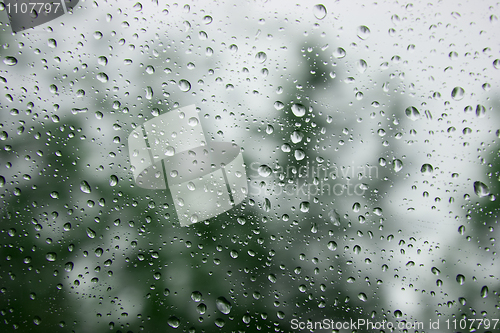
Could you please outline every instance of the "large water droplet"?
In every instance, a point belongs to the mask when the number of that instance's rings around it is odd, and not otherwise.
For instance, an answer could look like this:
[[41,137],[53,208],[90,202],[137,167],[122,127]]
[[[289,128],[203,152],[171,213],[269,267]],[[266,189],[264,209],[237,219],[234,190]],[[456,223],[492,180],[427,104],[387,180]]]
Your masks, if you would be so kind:
[[265,52],[261,51],[256,54],[256,58],[259,63],[263,63],[267,60],[267,56]]
[[488,294],[489,290],[487,286],[483,286],[480,293],[482,298],[484,298],[488,297]]
[[456,281],[461,285],[463,285],[465,282],[465,276],[461,274],[458,274],[456,277]]
[[291,109],[292,113],[297,117],[302,117],[305,115],[306,111],[306,109],[304,105],[298,103],[294,103],[293,105],[292,103]]
[[370,34],[370,32],[369,28],[363,25],[358,27],[357,35],[360,39],[364,40],[368,38]]
[[191,299],[196,302],[200,302],[202,300],[202,296],[201,292],[197,291],[193,291],[191,295]]
[[265,165],[261,165],[260,167],[259,165],[258,171],[259,175],[263,177],[267,177],[272,174],[272,170],[269,166]]
[[6,57],[5,57],[3,61],[4,63],[5,64],[9,66],[15,66],[17,63],[18,62],[16,58],[12,56],[8,56]]
[[337,243],[334,241],[330,241],[327,246],[329,250],[334,251],[337,249]]
[[495,69],[500,69],[500,59],[497,59],[493,61],[493,65]]
[[146,96],[145,94],[146,99],[151,100],[153,98],[154,94],[154,92],[151,86],[147,86],[146,89]]
[[88,194],[91,193],[91,187],[87,181],[83,180],[80,185],[80,187],[81,191]]
[[421,173],[427,176],[432,174],[433,173],[433,169],[432,165],[425,163],[427,164],[423,164],[420,171],[421,171]]
[[338,47],[334,52],[333,50],[333,56],[338,59],[341,59],[345,57],[346,56],[346,52],[345,49],[341,48],[342,47]]
[[364,293],[360,293],[359,292],[358,297],[361,301],[366,302],[368,299],[366,294]]
[[454,100],[458,101],[463,99],[465,92],[463,88],[461,87],[455,87],[452,91],[451,96]]
[[172,327],[173,328],[178,328],[180,325],[180,321],[177,317],[173,316],[170,316],[167,321],[168,325]]
[[103,83],[107,82],[109,79],[106,73],[102,72],[98,73],[96,77],[97,79],[98,80]]
[[96,232],[90,228],[87,227],[86,232],[88,237],[92,239],[95,238],[96,234]]
[[486,112],[486,108],[482,105],[478,104],[476,108],[476,116],[480,118],[484,117]]
[[232,307],[229,301],[228,301],[223,297],[218,297],[216,300],[216,306],[219,311],[224,314],[229,314],[231,310]]
[[318,4],[313,7],[313,11],[314,15],[317,19],[321,20],[327,15],[327,11],[324,5],[320,4]]
[[415,121],[420,118],[420,114],[416,107],[412,106],[407,108],[406,107],[405,113],[407,117],[413,121]]
[[334,209],[332,209],[328,214],[329,218],[333,225],[338,226],[340,225],[340,216],[338,212]]
[[52,262],[56,260],[57,258],[57,254],[54,252],[50,252],[46,254],[46,260]]
[[399,159],[395,159],[393,162],[393,168],[395,172],[399,172],[403,167],[403,162],[400,160]]
[[490,191],[487,185],[479,181],[475,181],[473,185],[475,194],[480,197],[484,197],[490,194]]
[[181,91],[186,92],[188,92],[191,88],[191,86],[190,82],[184,79],[181,79],[178,84],[179,87]]
[[357,62],[357,68],[360,73],[364,73],[365,72],[367,68],[367,64],[365,60],[361,59]]

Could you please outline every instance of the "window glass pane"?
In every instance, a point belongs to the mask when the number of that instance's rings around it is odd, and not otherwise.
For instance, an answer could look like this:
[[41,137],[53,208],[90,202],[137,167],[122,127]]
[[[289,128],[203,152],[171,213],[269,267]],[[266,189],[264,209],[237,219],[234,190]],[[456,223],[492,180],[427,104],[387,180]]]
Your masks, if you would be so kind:
[[498,98],[500,77],[499,4],[492,2],[368,2],[362,1],[314,3],[307,1],[197,2],[129,1],[47,1],[37,2],[4,0],[0,5],[0,195],[0,297],[1,331],[134,332],[210,332],[220,328],[222,332],[355,331],[497,331],[500,327],[498,248],[500,102]]

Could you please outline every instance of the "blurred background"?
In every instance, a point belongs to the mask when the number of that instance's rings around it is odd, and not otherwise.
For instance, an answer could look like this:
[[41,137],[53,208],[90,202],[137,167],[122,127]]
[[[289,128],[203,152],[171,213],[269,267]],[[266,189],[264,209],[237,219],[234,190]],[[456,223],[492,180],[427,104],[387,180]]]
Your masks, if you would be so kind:
[[[80,1],[69,13],[34,28],[13,34],[5,5],[0,2],[0,218],[0,303],[1,331],[40,332],[179,332],[293,332],[292,319],[302,322],[366,320],[402,323],[441,321],[437,332],[458,331],[461,319],[490,319],[491,327],[480,327],[477,332],[493,332],[494,318],[500,318],[500,285],[498,264],[500,151],[500,86],[499,4],[491,1],[426,3],[343,1],[317,3],[306,1],[186,2]],[[208,141],[237,143],[242,149],[248,176],[248,197],[241,205],[221,215],[185,228],[180,226],[169,191],[142,189],[135,184],[130,166],[127,137],[137,127],[159,115],[195,103]],[[446,320],[457,322],[457,328],[446,328]]]

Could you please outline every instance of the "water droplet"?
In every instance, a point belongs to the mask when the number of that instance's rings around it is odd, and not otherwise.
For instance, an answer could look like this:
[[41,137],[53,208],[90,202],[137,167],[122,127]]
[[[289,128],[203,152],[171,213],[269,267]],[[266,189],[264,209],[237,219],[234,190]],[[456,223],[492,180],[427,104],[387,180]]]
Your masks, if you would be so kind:
[[335,251],[337,248],[337,243],[334,241],[330,241],[329,243],[328,241],[327,248],[331,251]]
[[403,315],[401,311],[400,310],[396,310],[395,312],[394,310],[394,314],[396,318],[401,318]]
[[202,315],[206,313],[207,307],[204,303],[200,303],[197,307],[196,309],[199,314]]
[[102,66],[106,66],[108,63],[108,59],[104,56],[100,56],[99,58],[98,56],[97,63]]
[[465,276],[461,274],[458,274],[456,277],[456,281],[461,285],[463,285],[465,282]]
[[319,20],[320,20],[324,19],[327,14],[327,11],[324,5],[320,4],[318,4],[313,7],[313,12],[315,17]]
[[276,101],[274,104],[274,106],[276,110],[280,110],[284,108],[285,105],[280,101]]
[[146,73],[151,75],[155,73],[155,70],[153,66],[152,65],[148,65],[145,69]]
[[200,302],[202,299],[202,294],[198,291],[193,291],[191,295],[191,299],[196,302]]
[[90,228],[88,227],[87,226],[86,232],[88,237],[92,239],[95,238],[96,234],[96,232]]
[[264,52],[262,51],[257,53],[255,58],[256,58],[259,63],[264,63],[267,59],[267,54]]
[[52,262],[54,262],[57,258],[57,254],[54,252],[50,252],[46,254],[46,260]]
[[437,276],[440,274],[440,270],[438,268],[434,267],[432,267],[431,270],[432,273]]
[[297,161],[303,160],[304,159],[306,155],[304,151],[301,149],[296,149],[294,153],[294,156]]
[[70,272],[72,271],[74,267],[74,263],[72,262],[67,262],[64,267],[64,268],[66,272]]
[[358,299],[359,299],[364,302],[366,302],[368,299],[366,294],[364,293],[359,293],[358,295]]
[[269,274],[268,276],[268,280],[272,283],[276,283],[277,279],[275,275],[273,274]]
[[15,66],[17,63],[18,62],[16,58],[12,56],[8,56],[4,58],[3,62],[8,66]]
[[364,73],[365,72],[367,68],[367,64],[365,60],[361,59],[357,62],[357,68],[360,73]]
[[357,35],[360,39],[364,40],[368,38],[370,34],[370,32],[369,28],[363,25],[358,27]]
[[333,56],[338,59],[341,59],[345,57],[346,56],[346,52],[345,49],[341,48],[342,47],[338,47],[334,52],[333,50]]
[[223,297],[218,297],[216,300],[216,306],[218,310],[222,313],[227,315],[228,314],[230,313],[232,307],[229,301],[228,301]]
[[304,105],[298,103],[294,103],[293,105],[292,103],[291,109],[292,113],[297,117],[302,117],[305,115],[306,111],[306,109]]
[[173,316],[170,316],[167,321],[168,325],[172,327],[173,328],[178,328],[180,325],[180,321],[177,317]]
[[451,96],[454,100],[458,101],[463,99],[465,92],[463,88],[461,87],[455,87],[452,91]]
[[112,187],[117,185],[119,181],[118,177],[115,175],[111,175],[109,181],[109,185],[112,186]]
[[395,172],[399,172],[403,167],[403,162],[400,160],[399,159],[395,159],[393,162],[393,168]]
[[96,77],[97,79],[98,80],[103,83],[107,82],[109,79],[106,73],[102,72],[98,73]]
[[487,298],[488,296],[488,294],[489,290],[487,286],[483,286],[481,290],[480,294],[482,298]]
[[153,98],[154,94],[153,90],[151,86],[147,86],[146,89],[146,99],[151,100]]
[[418,110],[413,106],[406,108],[405,113],[407,117],[413,121],[415,121],[420,118],[420,114]]
[[232,44],[229,46],[229,50],[233,53],[236,53],[238,50],[238,48],[236,44]]
[[83,180],[80,185],[80,188],[83,193],[87,193],[87,194],[91,193],[91,187],[87,181]]
[[473,185],[475,194],[480,197],[484,197],[490,194],[490,191],[487,185],[479,181],[475,181]]
[[269,212],[271,209],[271,203],[269,199],[267,198],[266,197],[264,201],[264,205],[263,207],[264,211]]
[[432,165],[425,163],[427,164],[423,164],[420,171],[421,171],[421,173],[427,176],[431,175],[433,173],[433,169]]
[[265,165],[260,165],[258,169],[258,172],[261,177],[267,177],[271,175],[272,171],[272,170],[269,166]]
[[476,116],[480,118],[484,117],[486,112],[486,108],[482,105],[478,104],[476,108]]
[[186,92],[188,92],[191,88],[191,86],[190,82],[184,79],[181,79],[178,84],[179,87],[181,91]]
[[305,202],[301,202],[299,207],[300,207],[301,212],[304,212],[305,213],[309,211],[310,203],[306,201]]
[[206,24],[210,24],[213,20],[213,18],[211,16],[207,15],[205,17],[204,15],[203,22]]
[[139,2],[137,2],[133,7],[137,12],[141,11],[143,8],[142,4]]
[[500,69],[500,59],[497,59],[493,61],[493,65],[495,69]]
[[338,212],[334,209],[332,209],[328,214],[330,221],[333,225],[338,226],[340,225],[340,216]]
[[466,228],[464,227],[466,226],[462,225],[458,228],[458,233],[459,231],[460,235],[464,235],[465,233]]

